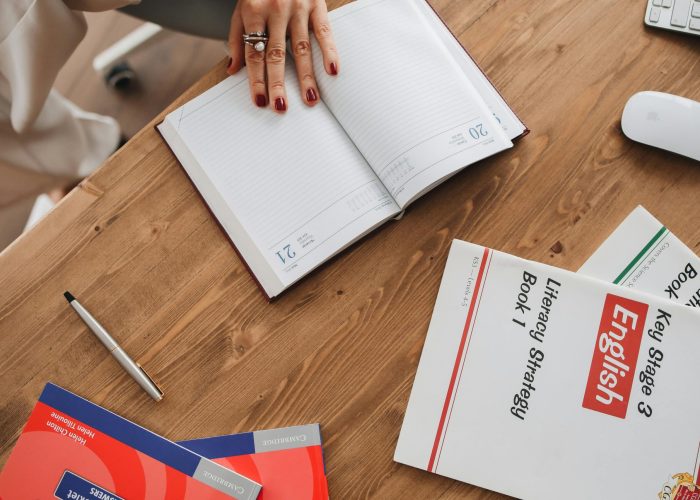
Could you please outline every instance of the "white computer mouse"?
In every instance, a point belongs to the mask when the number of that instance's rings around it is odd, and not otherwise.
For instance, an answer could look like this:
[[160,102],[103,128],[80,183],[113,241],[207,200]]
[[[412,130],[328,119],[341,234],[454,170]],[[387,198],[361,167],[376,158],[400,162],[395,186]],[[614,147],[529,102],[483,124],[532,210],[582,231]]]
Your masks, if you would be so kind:
[[700,103],[683,97],[665,93],[650,91],[644,91],[633,95],[626,104],[623,113],[621,123],[624,134],[632,140],[689,157],[700,161]]

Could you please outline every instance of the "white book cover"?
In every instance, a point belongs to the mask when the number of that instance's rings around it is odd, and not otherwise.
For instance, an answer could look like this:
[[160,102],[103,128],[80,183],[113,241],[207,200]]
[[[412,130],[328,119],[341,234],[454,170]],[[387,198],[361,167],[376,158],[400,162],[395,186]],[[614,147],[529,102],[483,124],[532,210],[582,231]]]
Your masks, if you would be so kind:
[[642,206],[638,206],[629,215],[604,242],[579,270],[580,273],[614,283],[626,287],[648,292],[691,306],[700,307],[700,278],[697,273],[700,268],[700,258]]
[[524,499],[595,499],[694,498],[698,493],[700,438],[700,400],[696,384],[700,376],[700,313],[695,309],[652,295],[457,240],[453,241],[396,450],[395,461]]

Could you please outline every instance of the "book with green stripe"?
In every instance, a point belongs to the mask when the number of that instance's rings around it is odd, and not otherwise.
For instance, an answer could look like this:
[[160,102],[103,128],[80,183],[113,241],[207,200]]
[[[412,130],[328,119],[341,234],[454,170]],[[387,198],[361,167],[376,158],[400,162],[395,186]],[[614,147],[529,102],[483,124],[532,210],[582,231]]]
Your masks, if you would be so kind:
[[642,206],[638,206],[615,230],[579,270],[580,273],[614,283],[628,288],[632,288],[658,295],[677,302],[700,308],[700,258]]

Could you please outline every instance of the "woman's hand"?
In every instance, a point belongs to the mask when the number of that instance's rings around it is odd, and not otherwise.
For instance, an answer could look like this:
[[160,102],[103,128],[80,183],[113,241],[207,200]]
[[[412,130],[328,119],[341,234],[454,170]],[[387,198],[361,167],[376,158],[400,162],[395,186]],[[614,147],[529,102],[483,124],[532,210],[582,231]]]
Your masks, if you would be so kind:
[[[337,75],[339,68],[338,56],[330,28],[325,0],[238,0],[230,22],[229,45],[231,58],[227,72],[234,75],[245,63],[247,69],[252,102],[259,107],[266,107],[269,103],[277,113],[284,113],[288,107],[284,82],[287,33],[291,38],[291,46],[301,90],[302,100],[311,107],[319,100],[319,93],[314,74],[311,52],[310,35],[310,25],[322,51],[325,71],[330,75]],[[257,52],[254,47],[243,43],[243,34],[265,32],[269,37],[265,51]]]

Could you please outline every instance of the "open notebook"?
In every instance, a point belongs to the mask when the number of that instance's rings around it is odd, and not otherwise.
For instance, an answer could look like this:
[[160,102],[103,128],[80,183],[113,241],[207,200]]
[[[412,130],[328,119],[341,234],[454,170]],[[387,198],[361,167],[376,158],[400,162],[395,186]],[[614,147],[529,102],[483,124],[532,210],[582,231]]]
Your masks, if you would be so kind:
[[[245,70],[225,80],[166,116],[158,128],[268,297],[276,296],[309,272],[381,224],[399,215],[410,203],[469,164],[513,146],[511,140],[528,132],[462,47],[424,0],[359,0],[331,12],[330,17],[342,61],[342,74],[335,78],[317,70],[317,79],[322,101],[310,109],[302,102],[291,56],[287,63],[288,110],[284,116],[251,105]],[[314,41],[315,68],[323,68],[320,51]]]

